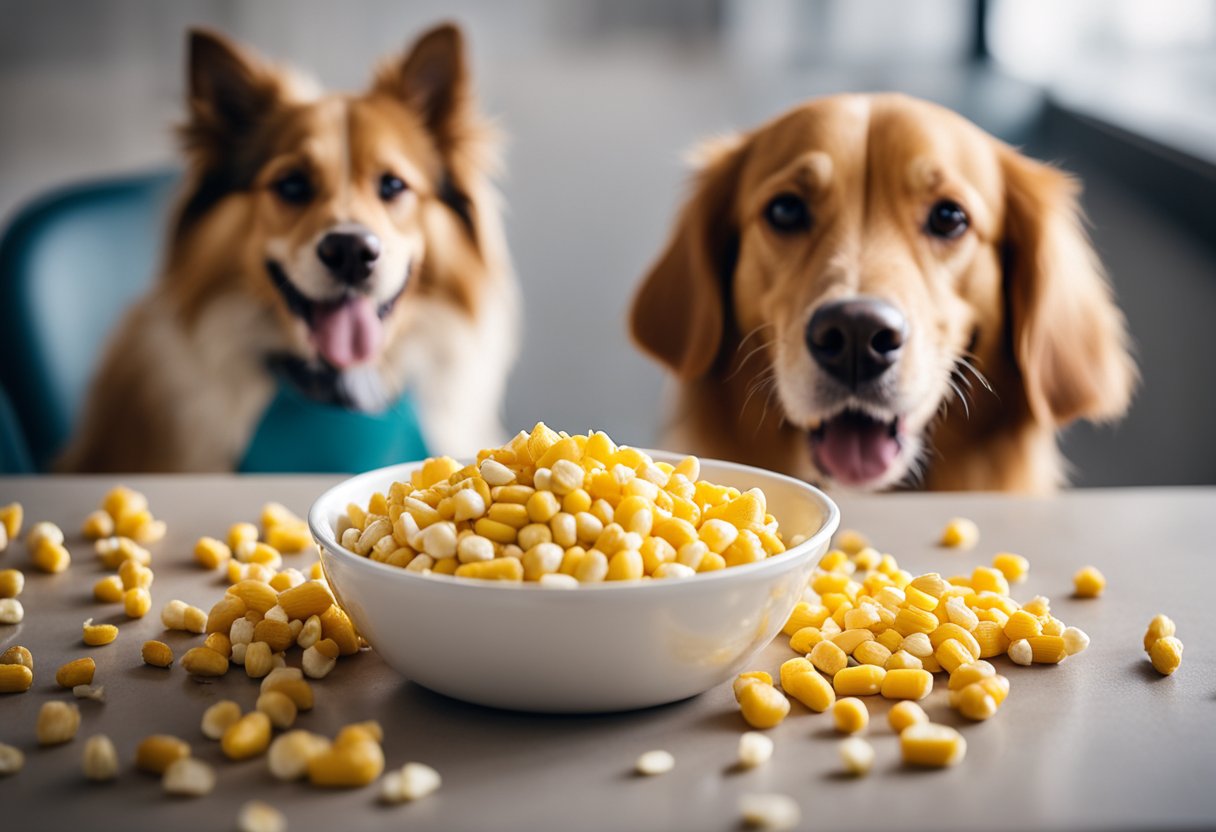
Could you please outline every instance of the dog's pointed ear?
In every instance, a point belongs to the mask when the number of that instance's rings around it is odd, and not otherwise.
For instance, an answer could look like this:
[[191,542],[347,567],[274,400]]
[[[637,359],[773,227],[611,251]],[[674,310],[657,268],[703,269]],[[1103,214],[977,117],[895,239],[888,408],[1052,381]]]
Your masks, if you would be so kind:
[[746,141],[738,136],[714,141],[699,148],[693,156],[700,161],[690,197],[686,200],[664,251],[644,279],[633,301],[630,319],[632,336],[641,348],[668,366],[684,381],[704,376],[714,366],[723,342],[728,289],[738,250],[738,231],[733,214],[737,183],[746,153]]
[[461,117],[473,109],[472,90],[465,52],[465,40],[461,29],[453,23],[443,23],[421,35],[401,59],[386,66],[377,77],[376,88],[399,98],[419,114],[427,128],[443,143],[455,137]]
[[1100,421],[1118,418],[1126,411],[1139,376],[1130,352],[1125,320],[1114,300],[1112,291],[1083,227],[1084,219],[1078,203],[1079,185],[1073,178],[1053,167],[1025,157],[1005,146],[1000,150],[1006,190],[1006,219],[1004,235],[1005,289],[1008,302],[1013,353],[1021,373],[1031,410],[1041,423],[1063,425],[1079,418]]
[[257,59],[216,33],[201,29],[192,29],[189,34],[188,49],[188,90],[191,125],[196,128],[238,137],[248,135],[271,109],[279,92],[279,84],[270,70]]

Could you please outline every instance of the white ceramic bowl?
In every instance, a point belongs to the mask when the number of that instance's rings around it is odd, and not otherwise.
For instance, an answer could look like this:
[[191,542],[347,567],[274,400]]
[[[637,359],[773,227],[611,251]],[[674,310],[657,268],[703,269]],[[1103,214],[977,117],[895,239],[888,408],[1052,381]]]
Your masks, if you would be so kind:
[[[738,673],[781,629],[840,521],[837,506],[819,490],[793,478],[728,462],[701,460],[701,477],[742,489],[761,487],[786,539],[803,534],[806,540],[774,558],[688,578],[599,584],[563,589],[417,574],[370,560],[342,548],[335,538],[334,527],[350,502],[366,505],[371,494],[409,477],[417,462],[393,466],[358,475],[330,489],[313,503],[308,520],[332,589],[360,631],[386,662],[407,678],[434,691],[473,703],[517,710],[572,713],[629,710],[681,700],[703,692]],[[679,461],[672,454],[650,452],[657,460]]]

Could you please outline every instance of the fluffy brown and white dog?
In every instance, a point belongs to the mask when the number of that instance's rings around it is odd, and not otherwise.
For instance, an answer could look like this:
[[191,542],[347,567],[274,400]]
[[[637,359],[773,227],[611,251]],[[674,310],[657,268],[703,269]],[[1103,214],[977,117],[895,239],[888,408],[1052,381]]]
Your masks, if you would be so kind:
[[164,272],[151,291],[126,317],[112,340],[91,391],[82,428],[61,463],[68,470],[233,470],[277,385],[268,365],[288,368],[313,397],[372,412],[396,400],[407,387],[428,443],[435,452],[468,453],[499,437],[498,410],[514,348],[516,291],[491,178],[497,164],[494,132],[477,112],[459,28],[445,24],[426,33],[402,57],[382,65],[366,93],[322,95],[213,33],[190,33],[188,118],[181,131],[189,164],[187,182],[170,234]]
[[873,489],[911,487],[1049,492],[1065,480],[1065,465],[1057,448],[1056,429],[1078,418],[1105,421],[1125,412],[1137,377],[1121,313],[1083,230],[1075,180],[1058,170],[1025,157],[949,110],[902,95],[840,95],[813,100],[745,134],[708,144],[701,153],[701,167],[666,248],[645,278],[632,307],[632,331],[638,344],[673,370],[682,385],[670,443],[688,450],[764,466],[830,485]]

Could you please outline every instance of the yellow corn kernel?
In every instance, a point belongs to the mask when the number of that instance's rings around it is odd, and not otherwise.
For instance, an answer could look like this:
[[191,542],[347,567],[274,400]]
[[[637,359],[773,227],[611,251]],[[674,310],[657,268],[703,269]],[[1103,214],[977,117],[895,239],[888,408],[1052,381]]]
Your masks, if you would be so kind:
[[61,687],[69,689],[79,685],[88,685],[92,683],[96,667],[94,660],[88,657],[73,660],[61,666],[56,673],[56,683]]
[[785,696],[769,683],[756,679],[749,679],[736,689],[736,696],[743,718],[752,728],[765,729],[773,727],[781,722],[789,712],[790,706]]
[[984,678],[975,684],[979,685],[992,697],[999,708],[1006,699],[1010,689],[1010,684],[1008,678],[1000,674],[997,674]]
[[146,510],[148,506],[148,501],[142,493],[123,485],[118,485],[111,489],[102,499],[101,508],[116,520],[129,514]]
[[865,535],[857,531],[849,529],[845,529],[838,532],[835,542],[837,548],[848,555],[855,555],[870,544]]
[[225,594],[211,609],[208,615],[205,627],[206,633],[217,632],[229,632],[233,621],[244,616],[247,611],[247,605],[242,599],[234,595]]
[[813,648],[817,644],[825,638],[817,627],[804,627],[796,631],[790,638],[789,644],[790,648],[796,652],[804,654],[809,653]]
[[85,778],[93,782],[105,782],[115,779],[118,773],[118,760],[117,753],[112,741],[105,734],[96,734],[87,740],[84,747],[82,757],[82,767]]
[[940,666],[948,673],[952,673],[960,666],[971,663],[977,659],[959,640],[951,638],[944,641],[937,647],[934,656]]
[[841,571],[845,571],[851,567],[851,562],[849,561],[847,553],[838,548],[829,551],[821,558],[818,565],[820,569],[828,572]]
[[898,735],[912,725],[929,723],[929,719],[925,712],[916,702],[909,700],[903,700],[894,704],[888,713],[888,724]]
[[795,606],[784,626],[782,631],[785,635],[790,636],[805,627],[821,627],[830,614],[826,607],[811,604],[804,601],[798,601]]
[[621,550],[613,554],[609,562],[609,566],[605,581],[639,580],[644,574],[644,567],[641,554],[633,550]]
[[468,563],[458,566],[454,574],[458,577],[491,580],[522,581],[524,576],[523,564],[518,559],[507,557],[500,557],[487,561]]
[[140,742],[136,750],[136,767],[144,772],[160,775],[175,761],[190,756],[190,748],[188,743],[172,735],[156,734],[147,737]]
[[93,618],[88,618],[82,626],[82,639],[87,646],[98,646],[111,643],[118,637],[118,628],[110,624],[93,624]]
[[1175,635],[1176,631],[1175,623],[1167,616],[1163,614],[1159,614],[1152,619],[1148,626],[1143,640],[1144,650],[1149,653],[1154,642],[1161,638]]
[[948,686],[949,691],[960,690],[970,684],[981,681],[995,675],[995,668],[989,662],[980,660],[959,666],[950,675]]
[[905,590],[906,599],[908,604],[919,609],[931,612],[937,608],[938,604],[938,599],[931,595],[918,589],[913,585],[909,585]]
[[873,641],[874,637],[873,633],[867,629],[848,629],[831,637],[831,641],[848,655],[852,655],[857,648],[863,643]]
[[1042,623],[1042,635],[1057,636],[1062,636],[1066,626],[1057,618],[1048,615]]
[[238,598],[243,601],[247,608],[264,614],[278,603],[278,593],[266,583],[254,580],[243,580],[228,588],[227,594]]
[[21,623],[24,617],[24,608],[21,602],[13,597],[6,599],[0,599],[0,624],[12,625]]
[[0,570],[0,599],[7,598],[15,598],[19,596],[23,590],[24,586],[24,575],[17,569]]
[[106,603],[116,603],[122,601],[124,591],[121,580],[117,575],[109,575],[99,580],[94,584],[93,591],[94,598],[99,601]]
[[338,605],[334,603],[320,615],[322,631],[322,638],[332,639],[338,646],[341,655],[352,655],[359,651],[359,638],[350,619]]
[[858,608],[847,610],[844,614],[843,626],[846,630],[855,629],[873,630],[882,620],[882,610],[870,603],[862,603]]
[[1030,646],[1032,653],[1032,662],[1040,664],[1057,664],[1063,661],[1067,656],[1066,644],[1062,636],[1039,636],[1026,639]]
[[1037,617],[1023,610],[1017,610],[1010,616],[1003,629],[1004,634],[1011,642],[1021,639],[1029,639],[1043,634],[1041,622]]
[[823,712],[833,705],[836,699],[836,694],[831,683],[818,673],[813,664],[807,658],[797,657],[784,662],[780,669],[780,680],[783,691],[796,699],[812,711]]
[[1074,575],[1074,596],[1080,598],[1095,598],[1101,595],[1106,585],[1105,577],[1098,569],[1092,566],[1085,566]]
[[333,603],[333,598],[325,584],[319,581],[308,581],[295,587],[280,592],[277,599],[278,606],[282,608],[289,619],[296,619],[305,620],[313,615],[322,615]]
[[871,665],[884,668],[892,655],[889,649],[877,641],[870,640],[860,643],[854,650],[852,654],[853,658],[862,665]]
[[32,553],[31,559],[34,566],[41,571],[53,574],[62,572],[69,567],[71,560],[70,553],[62,544],[47,538],[41,538]]
[[369,738],[363,738],[341,743],[335,742],[331,747],[312,756],[307,763],[307,770],[310,783],[314,786],[348,788],[360,787],[371,783],[382,773],[384,766],[384,755],[379,743]]
[[1172,634],[1155,639],[1149,650],[1149,657],[1153,667],[1159,673],[1167,676],[1172,674],[1177,670],[1181,663],[1183,651],[1183,643]]
[[893,625],[897,632],[904,636],[908,636],[914,633],[930,634],[940,625],[938,618],[930,612],[913,607],[906,607],[899,610],[895,617]]
[[229,661],[226,656],[208,647],[201,646],[192,648],[183,655],[181,662],[183,669],[192,675],[207,677],[217,677],[226,674],[229,668]]
[[922,700],[933,690],[933,677],[931,673],[922,669],[894,669],[886,672],[882,680],[880,690],[882,697],[890,699]]
[[848,663],[848,657],[844,650],[830,640],[824,640],[815,645],[809,654],[809,659],[816,668],[829,676],[833,676],[847,667]]
[[940,544],[945,547],[967,549],[973,548],[979,541],[979,530],[977,525],[971,520],[964,518],[953,518],[948,522],[941,535]]
[[93,540],[112,536],[115,530],[113,518],[103,510],[97,510],[88,514],[82,524],[81,533],[86,539]]
[[832,708],[833,723],[836,730],[841,733],[850,734],[858,733],[867,727],[869,720],[868,710],[862,700],[852,697],[837,699]]
[[123,584],[124,590],[140,587],[146,589],[152,585],[154,578],[152,570],[136,561],[127,559],[118,566],[118,574]]
[[1005,635],[1002,627],[999,623],[992,621],[980,621],[972,633],[980,649],[979,658],[990,658],[1004,654],[1009,649],[1010,641]]
[[1009,583],[1002,572],[996,568],[979,566],[973,570],[971,581],[973,589],[977,592],[989,591],[1006,597],[1010,591]]
[[1005,577],[1010,584],[1020,583],[1026,580],[1030,566],[1029,562],[1025,557],[1011,553],[999,553],[993,557],[992,566],[1002,572]]
[[971,655],[973,661],[979,658],[980,647],[973,634],[958,625],[950,623],[943,623],[930,634],[930,642],[935,649],[947,640],[953,639],[961,643]]
[[14,502],[0,508],[0,525],[4,526],[6,536],[8,540],[16,540],[20,535],[24,515],[23,506],[19,503]]
[[958,691],[953,703],[957,709],[965,718],[976,721],[982,721],[988,719],[996,713],[998,706],[995,700],[979,682],[968,685]]
[[956,765],[966,756],[966,741],[954,728],[934,723],[926,722],[909,725],[900,732],[900,745],[903,762],[907,765],[927,767],[946,767]]
[[22,665],[33,671],[33,658],[31,652],[25,647],[19,645],[15,645],[0,653],[0,666],[5,665]]
[[227,534],[227,544],[229,544],[229,550],[234,550],[243,543],[258,543],[258,527],[252,523],[233,523],[229,528],[229,534]]
[[141,652],[142,659],[146,664],[163,668],[169,667],[173,660],[173,654],[171,648],[163,642],[154,640],[149,640],[142,645]]
[[130,618],[142,618],[151,609],[151,597],[147,589],[140,587],[133,587],[124,591],[123,597],[124,613]]
[[25,692],[32,686],[33,678],[33,673],[30,667],[17,663],[12,664],[0,664],[0,694]]
[[43,746],[55,745],[68,742],[73,739],[80,725],[81,717],[79,707],[74,703],[67,703],[53,700],[43,703],[39,711],[36,724],[36,734],[39,744]]
[[223,752],[230,760],[241,760],[256,756],[264,752],[270,743],[272,725],[268,715],[259,711],[252,711],[242,717],[226,729],[221,738],[221,747]]
[[891,654],[883,666],[888,671],[903,669],[925,669],[922,660],[903,650],[899,650]]
[[227,563],[230,559],[232,554],[230,548],[220,540],[209,537],[201,537],[196,543],[194,550],[194,556],[197,562],[206,569],[217,569]]
[[860,665],[843,668],[833,675],[832,684],[837,696],[860,696],[877,694],[881,690],[887,672],[882,667],[871,665]]

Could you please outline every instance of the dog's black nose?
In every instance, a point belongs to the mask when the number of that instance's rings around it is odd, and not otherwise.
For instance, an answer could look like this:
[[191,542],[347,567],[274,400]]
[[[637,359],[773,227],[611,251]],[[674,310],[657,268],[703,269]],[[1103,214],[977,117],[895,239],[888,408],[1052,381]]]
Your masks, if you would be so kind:
[[346,230],[327,233],[321,240],[317,246],[316,252],[318,257],[336,279],[350,285],[357,285],[368,278],[376,261],[380,255],[381,249],[380,239],[369,230]]
[[813,314],[805,332],[807,346],[814,359],[826,372],[852,388],[878,377],[897,361],[908,333],[907,320],[896,306],[877,298],[857,297],[824,305]]

